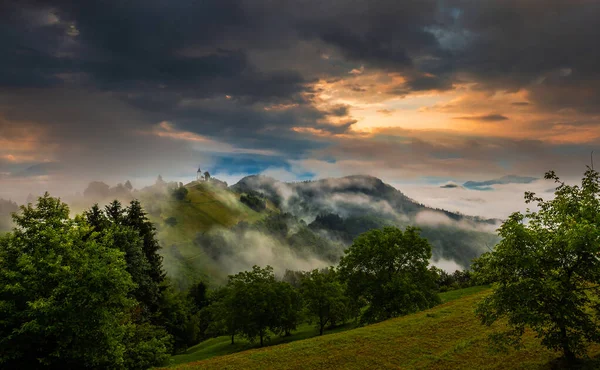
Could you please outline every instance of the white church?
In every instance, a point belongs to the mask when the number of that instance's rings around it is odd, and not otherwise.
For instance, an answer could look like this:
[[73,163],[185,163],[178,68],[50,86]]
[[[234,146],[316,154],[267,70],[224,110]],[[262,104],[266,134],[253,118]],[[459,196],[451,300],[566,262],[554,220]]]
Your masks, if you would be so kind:
[[196,180],[199,182],[203,182],[208,180],[209,179],[207,175],[204,174],[208,174],[208,172],[204,173],[202,171],[200,167],[199,167],[197,171],[197,176]]

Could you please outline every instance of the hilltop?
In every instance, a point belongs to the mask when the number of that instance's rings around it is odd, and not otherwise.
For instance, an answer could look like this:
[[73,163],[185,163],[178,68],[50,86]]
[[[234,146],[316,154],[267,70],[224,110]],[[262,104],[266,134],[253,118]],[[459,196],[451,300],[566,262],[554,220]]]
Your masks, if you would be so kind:
[[[203,361],[174,366],[175,369],[303,369],[401,369],[551,369],[560,354],[547,350],[531,332],[527,332],[524,338],[524,347],[520,350],[510,350],[506,353],[490,352],[487,339],[488,334],[498,329],[482,326],[474,315],[475,304],[490,292],[486,290],[454,300],[428,310],[357,329],[260,349],[254,349],[229,355],[211,358]],[[595,368],[599,365],[600,345],[594,345],[589,348],[589,355],[597,360],[591,360],[587,368]],[[448,292],[460,296],[460,291]]]

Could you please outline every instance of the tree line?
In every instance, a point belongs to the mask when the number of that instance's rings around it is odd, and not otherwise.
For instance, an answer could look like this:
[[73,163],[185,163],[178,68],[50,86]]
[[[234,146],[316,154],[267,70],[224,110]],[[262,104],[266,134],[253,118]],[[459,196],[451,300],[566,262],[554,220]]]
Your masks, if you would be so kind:
[[201,319],[204,337],[229,335],[233,344],[237,335],[259,342],[261,346],[273,335],[289,335],[303,322],[314,323],[320,334],[327,328],[353,321],[359,324],[368,324],[429,308],[440,303],[438,269],[430,268],[431,248],[427,240],[419,236],[419,229],[410,227],[403,231],[393,226],[370,231],[358,237],[345,253],[338,266],[310,271],[288,271],[280,278],[276,277],[271,267],[254,266],[252,270],[230,275],[226,285],[213,290],[202,289],[203,295],[197,302],[203,302],[197,307]]
[[0,237],[0,367],[8,369],[42,368],[116,368],[143,369],[162,364],[174,353],[197,341],[198,323],[187,295],[177,292],[170,284],[163,269],[154,227],[148,220],[139,202],[134,200],[125,208],[116,200],[101,210],[97,205],[82,214],[70,218],[68,205],[46,194],[33,205],[21,206],[20,212],[13,214],[14,230]]
[[163,269],[155,232],[139,202],[134,200],[124,208],[117,200],[102,209],[96,205],[81,215],[70,217],[68,205],[46,194],[13,215],[14,230],[0,237],[0,367],[7,369],[49,368],[142,369],[163,364],[169,356],[210,336],[229,335],[233,343],[238,335],[263,344],[273,335],[291,335],[301,322],[312,322],[321,335],[327,329],[353,320],[359,324],[372,323],[429,308],[441,302],[437,291],[485,282],[493,284],[493,291],[478,304],[476,314],[485,326],[504,322],[490,338],[499,347],[518,346],[526,329],[533,330],[544,346],[562,352],[569,364],[586,355],[587,345],[600,341],[600,174],[589,168],[580,185],[568,185],[550,171],[545,177],[557,183],[555,197],[548,201],[526,192],[526,202],[535,204],[536,210],[512,214],[498,230],[502,239],[495,249],[474,261],[474,272],[446,273],[429,266],[432,246],[413,226],[403,230],[393,227],[370,230],[356,237],[336,267],[306,272],[288,270],[282,278],[277,278],[271,266],[259,267],[230,276],[226,285],[211,290],[205,282],[198,282],[184,293],[173,288]]
[[141,369],[164,364],[169,357],[206,338],[222,335],[245,337],[262,345],[273,335],[289,335],[303,322],[313,323],[321,335],[328,328],[354,320],[358,323],[370,323],[428,308],[439,303],[436,271],[428,267],[432,248],[415,228],[399,229],[392,227],[369,231],[356,239],[336,267],[305,272],[289,271],[281,278],[276,277],[271,267],[258,267],[230,276],[226,285],[212,289],[204,282],[198,282],[183,293],[172,286],[164,271],[154,228],[139,202],[135,200],[125,207],[116,200],[102,209],[97,204],[80,215],[70,218],[68,205],[45,193],[34,205],[23,206],[13,217],[15,228],[0,239],[0,367],[10,369],[33,368],[116,368]]

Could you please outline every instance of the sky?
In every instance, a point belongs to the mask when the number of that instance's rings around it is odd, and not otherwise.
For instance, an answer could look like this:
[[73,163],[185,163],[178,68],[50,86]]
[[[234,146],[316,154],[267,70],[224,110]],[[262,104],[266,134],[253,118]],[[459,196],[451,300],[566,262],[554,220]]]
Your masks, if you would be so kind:
[[440,188],[443,183],[488,180],[510,174],[539,177],[552,168],[564,179],[580,179],[594,149],[600,154],[600,26],[600,1],[594,0],[198,0],[43,0],[0,1],[0,197],[18,199],[27,193],[81,191],[89,180],[101,180],[113,185],[130,179],[136,188],[153,181],[158,174],[177,181],[193,180],[198,166],[231,183],[248,174],[262,173],[287,181],[365,174],[379,177],[419,200],[463,211],[484,212],[493,200],[500,208],[506,199],[522,201],[523,184],[509,190],[504,185],[487,192]]

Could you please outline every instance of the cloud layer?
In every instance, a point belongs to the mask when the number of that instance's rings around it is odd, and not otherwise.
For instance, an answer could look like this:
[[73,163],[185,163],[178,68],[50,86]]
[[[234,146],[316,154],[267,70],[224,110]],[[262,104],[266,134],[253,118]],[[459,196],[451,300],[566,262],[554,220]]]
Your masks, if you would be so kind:
[[[290,180],[362,173],[378,176],[393,184],[435,184],[433,194],[447,181],[487,180],[509,174],[539,177],[549,168],[572,180],[581,175],[592,151],[600,142],[600,49],[593,47],[599,36],[600,3],[592,0],[463,1],[449,0],[268,1],[264,0],[183,1],[149,0],[117,1],[29,0],[1,2],[0,8],[0,145],[0,197],[25,197],[24,193],[43,190],[65,190],[65,181],[77,189],[90,180],[122,181],[127,177],[142,184],[159,175],[179,179],[192,178],[199,164],[231,182],[248,173],[268,172]],[[511,195],[499,188],[496,197]]]

